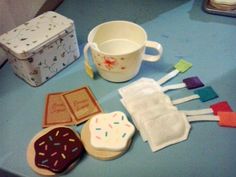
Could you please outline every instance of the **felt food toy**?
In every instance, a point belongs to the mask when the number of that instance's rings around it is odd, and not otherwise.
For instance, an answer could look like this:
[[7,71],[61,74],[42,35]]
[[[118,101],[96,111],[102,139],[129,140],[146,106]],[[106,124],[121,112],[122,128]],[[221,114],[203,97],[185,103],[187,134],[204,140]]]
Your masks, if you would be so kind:
[[[119,89],[118,91],[119,93],[122,97],[126,97],[132,95],[133,95],[138,92],[141,93],[150,92],[154,89],[155,91],[158,90],[161,92],[165,92],[169,90],[178,89],[187,87],[189,89],[196,87],[195,88],[203,86],[203,85],[199,78],[195,77],[196,78],[188,78],[188,80],[191,80],[192,84],[191,88],[189,88],[189,85],[184,81],[183,80],[184,83],[177,84],[165,86],[161,86],[165,83],[176,76],[180,73],[183,73],[190,69],[192,66],[192,64],[182,59],[175,64],[172,71],[157,81],[153,79],[149,78],[142,78],[136,81],[135,81],[128,85]],[[143,92],[142,91],[143,89],[147,89],[149,86],[149,89]],[[195,79],[194,81],[192,80]],[[195,82],[198,81],[197,83]],[[194,83],[194,87],[193,85]]]
[[150,119],[146,121],[145,121],[143,125],[147,135],[149,144],[153,152],[157,151],[167,146],[186,140],[188,137],[189,132],[191,127],[184,113],[182,113],[178,111],[169,111],[169,112],[154,119]]
[[121,150],[125,148],[127,145],[129,139],[133,136],[134,132],[134,127],[127,119],[127,118],[124,113],[120,112],[112,112],[114,113],[104,114],[100,114],[96,116],[95,116],[91,119],[89,127],[91,135],[91,145],[96,148],[105,149],[113,151]]
[[130,145],[132,137],[135,131],[134,127],[128,120],[125,114],[118,111],[110,113],[105,113],[96,115],[87,122],[84,126],[81,133],[81,137],[85,147],[86,151],[92,156],[98,159],[103,160],[111,160],[116,158],[122,155],[127,150]]
[[[236,127],[236,113],[232,111],[231,107],[228,103],[224,101],[211,105],[211,108],[207,109],[195,110],[188,111],[170,110],[163,114],[154,114],[148,118],[147,116],[141,123],[142,127],[141,131],[143,131],[142,133],[146,135],[147,139],[152,151],[154,152],[164,148],[170,145],[178,143],[183,141],[187,139],[189,134],[190,128],[191,128],[190,123],[194,122],[203,121],[218,121],[220,126],[229,127]],[[215,115],[211,115],[212,112]]]
[[74,90],[62,92],[53,93],[49,93],[46,98],[45,110],[43,118],[43,127],[46,127],[58,125],[76,125],[81,123],[87,120],[96,114],[100,113],[103,111],[102,110],[92,91],[89,87],[85,86],[84,86]]
[[29,165],[33,170],[41,175],[54,175],[59,173],[63,173],[73,166],[78,159],[82,156],[83,152],[83,146],[82,142],[79,137],[79,135],[70,128],[65,126],[55,126],[43,130],[34,137],[29,144],[27,151],[27,158]]
[[138,115],[134,114],[133,119],[137,122],[137,126],[139,130],[141,136],[144,142],[147,141],[147,137],[146,132],[143,126],[146,121],[150,120],[165,114],[170,111],[177,110],[177,107],[165,104],[160,104],[162,105],[155,105],[151,107],[150,107],[142,112],[141,112],[137,114]]

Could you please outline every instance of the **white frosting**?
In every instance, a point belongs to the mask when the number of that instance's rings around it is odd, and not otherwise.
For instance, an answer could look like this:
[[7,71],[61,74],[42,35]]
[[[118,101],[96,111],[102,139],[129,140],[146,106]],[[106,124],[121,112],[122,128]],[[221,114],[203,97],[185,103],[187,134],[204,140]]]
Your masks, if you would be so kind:
[[114,151],[118,151],[123,150],[127,147],[128,142],[134,134],[135,130],[134,126],[129,122],[125,114],[121,112],[117,111],[115,112],[109,113],[99,114],[93,117],[90,121],[89,127],[90,133],[90,137],[91,144],[94,148],[103,149]]
[[219,4],[226,5],[236,5],[236,0],[212,0],[212,2]]

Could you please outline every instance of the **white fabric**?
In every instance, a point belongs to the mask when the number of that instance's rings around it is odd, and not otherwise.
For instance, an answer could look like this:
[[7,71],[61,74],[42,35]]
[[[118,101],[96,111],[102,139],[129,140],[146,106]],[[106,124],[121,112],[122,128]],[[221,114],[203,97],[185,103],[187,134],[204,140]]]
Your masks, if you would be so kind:
[[141,97],[138,95],[134,97],[126,99],[126,98],[121,99],[122,102],[132,116],[133,113],[138,113],[141,111],[145,111],[145,109],[154,105],[161,104],[167,104],[172,105],[170,98],[166,95],[162,93],[158,92],[154,92],[151,94],[149,94],[145,96]]
[[142,103],[149,102],[150,99],[150,102],[153,102],[153,100],[158,100],[154,102],[160,102],[164,99],[168,99],[169,102],[171,102],[171,101],[168,95],[162,93],[158,91],[155,91],[151,93],[141,93],[132,95],[125,97],[124,97],[121,99],[125,106],[130,105]]
[[196,116],[192,116],[188,117],[187,118],[189,122],[204,121],[219,121],[219,117],[218,116],[210,115],[200,115]]
[[179,72],[176,68],[175,70],[172,71],[157,81],[158,84],[161,85],[165,83],[169,80],[173,78],[180,73]]
[[141,98],[142,97],[153,93],[156,92],[162,93],[162,88],[158,85],[156,83],[154,84],[146,83],[148,84],[143,84],[143,86],[137,87],[134,88],[134,89],[124,92],[122,95],[123,98],[128,98],[126,99],[130,98],[139,96],[137,97]]
[[128,85],[119,89],[118,90],[119,94],[123,97],[127,95],[127,93],[131,92],[132,90],[136,90],[146,84],[154,83],[157,82],[153,79],[147,78],[142,77],[144,78],[140,78],[139,80],[135,81]]
[[185,111],[178,111],[175,105],[190,101],[199,98],[197,94],[174,100],[170,101],[172,100],[163,92],[176,89],[185,88],[186,84],[182,83],[178,84],[163,86],[159,86],[166,82],[170,79],[176,76],[179,72],[178,70],[174,70],[167,75],[162,78],[158,81],[152,79],[146,78],[142,78],[136,81],[125,87],[119,89],[119,92],[122,97],[121,101],[124,106],[130,114],[135,125],[139,131],[143,140],[148,142],[152,151],[154,152],[173,144],[183,141],[187,139],[191,127],[189,122],[196,121],[217,121],[218,119],[216,116],[208,115],[205,115],[213,113],[212,109],[208,109]]
[[155,88],[159,89],[160,92],[165,92],[169,90],[180,89],[185,87],[187,86],[183,83],[176,84],[172,85],[169,85],[164,87],[160,86],[172,78],[176,76],[179,72],[179,71],[175,69],[176,70],[174,70],[163,77],[160,80],[156,81],[155,80],[150,78],[145,78],[145,77],[138,79],[140,80],[135,81],[128,85],[119,89],[118,90],[119,94],[123,97],[125,97],[133,94],[141,90],[145,87]]
[[186,140],[188,137],[189,132],[191,127],[189,123],[189,122],[202,121],[219,121],[219,117],[218,116],[210,115],[204,115],[204,112],[208,114],[210,110],[204,109],[206,110],[200,110],[192,111],[192,114],[196,116],[186,116],[184,112],[176,110],[168,110],[168,112],[158,115],[155,117],[147,119],[142,119],[140,125],[143,129],[144,130],[140,129],[140,131],[142,130],[147,139],[151,149],[154,152],[173,144]]
[[174,100],[172,100],[173,105],[175,105],[187,102],[195,99],[199,99],[201,97],[199,95],[195,94],[190,96],[189,96]]
[[191,127],[184,113],[177,111],[169,111],[169,112],[163,115],[162,115],[155,119],[151,119],[145,122],[143,125],[145,129],[147,134],[148,142],[152,151],[154,152],[173,144],[186,140],[188,137],[189,132]]
[[186,84],[184,83],[181,83],[177,84],[169,85],[162,87],[162,91],[165,92],[171,90],[179,89],[187,87],[186,86]]
[[185,115],[190,116],[198,115],[211,114],[213,113],[213,110],[210,108],[206,109],[194,110],[181,110],[181,113],[182,111]]
[[141,112],[138,114],[134,114],[133,116],[136,121],[138,125],[138,127],[137,127],[144,142],[147,141],[147,134],[145,128],[143,126],[144,123],[149,120],[158,118],[159,116],[164,115],[168,112],[170,111],[177,110],[177,108],[175,106],[162,104],[157,104],[159,105],[155,105],[149,108],[145,111]]
[[168,105],[172,106],[172,104],[170,98],[166,95],[157,91],[150,94],[144,95],[142,96],[138,95],[126,98],[123,98],[120,100],[124,106],[130,114],[132,118],[133,122],[137,128],[138,130],[139,128],[139,124],[136,119],[136,115],[146,111],[147,110],[151,107],[159,105]]

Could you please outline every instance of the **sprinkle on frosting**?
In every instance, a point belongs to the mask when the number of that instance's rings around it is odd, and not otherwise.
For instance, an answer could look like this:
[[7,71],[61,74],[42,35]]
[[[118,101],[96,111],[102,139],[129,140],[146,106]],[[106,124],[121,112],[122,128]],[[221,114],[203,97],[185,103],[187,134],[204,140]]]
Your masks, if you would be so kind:
[[53,166],[55,167],[58,163],[58,160],[55,161]]
[[62,144],[60,143],[54,143],[54,146],[60,146]]
[[57,131],[55,136],[58,136],[59,132],[59,130]]
[[107,125],[111,128],[113,128],[111,124]]
[[45,153],[39,152],[38,155],[43,156],[45,156]]
[[96,138],[100,140],[101,138],[102,137],[96,136]]
[[118,151],[122,150],[126,147],[129,140],[133,135],[135,130],[134,126],[130,123],[124,113],[117,111],[116,112],[105,114],[100,114],[96,115],[91,119],[89,125],[90,135],[90,140],[91,144],[94,148],[111,150],[114,151]]
[[44,160],[40,163],[44,164],[49,161],[47,160],[49,159],[46,159]]
[[57,153],[58,152],[55,152],[51,154],[51,157],[55,156]]
[[66,158],[65,154],[61,153],[62,158],[65,159],[66,159]]
[[65,137],[69,135],[69,133],[67,133],[62,136]]
[[72,152],[74,152],[78,150],[78,147],[77,147],[73,149],[72,148]]
[[38,145],[41,146],[46,143],[45,142],[45,141],[42,142]]

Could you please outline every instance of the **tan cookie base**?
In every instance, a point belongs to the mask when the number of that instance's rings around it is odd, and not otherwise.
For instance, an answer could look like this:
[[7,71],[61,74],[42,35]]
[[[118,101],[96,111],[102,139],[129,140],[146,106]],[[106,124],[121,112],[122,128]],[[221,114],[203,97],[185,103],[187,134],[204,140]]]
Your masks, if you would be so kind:
[[210,0],[210,4],[214,7],[221,10],[228,11],[236,9],[236,5],[231,5],[223,4],[215,3],[214,0]]
[[117,158],[124,154],[128,149],[131,143],[131,139],[128,143],[125,149],[121,151],[115,151],[103,150],[97,149],[92,146],[90,142],[90,134],[89,125],[89,121],[87,121],[84,125],[81,132],[81,139],[88,154],[97,159],[102,160],[112,160]]
[[[35,172],[41,175],[46,176],[53,176],[57,174],[55,173],[54,173],[49,170],[37,167],[35,164],[34,157],[35,159],[35,154],[34,145],[35,141],[50,131],[55,128],[62,127],[70,128],[66,126],[54,126],[44,129],[34,136],[30,142],[27,149],[26,155],[27,161],[29,165],[32,169]],[[76,162],[72,164],[69,168],[75,164],[76,164]],[[65,171],[63,174],[66,173]],[[78,134],[77,131],[76,133]],[[79,135],[78,136],[80,139]],[[67,169],[66,171],[68,171]]]

